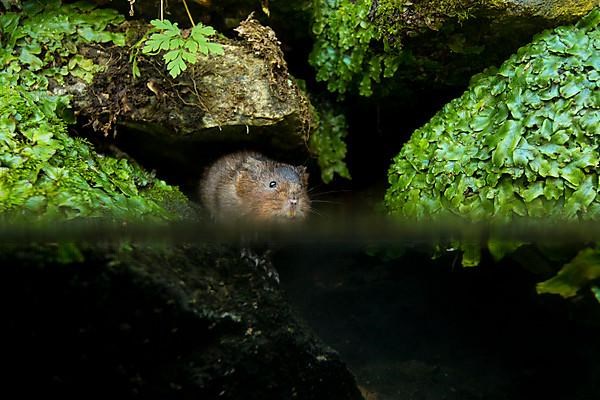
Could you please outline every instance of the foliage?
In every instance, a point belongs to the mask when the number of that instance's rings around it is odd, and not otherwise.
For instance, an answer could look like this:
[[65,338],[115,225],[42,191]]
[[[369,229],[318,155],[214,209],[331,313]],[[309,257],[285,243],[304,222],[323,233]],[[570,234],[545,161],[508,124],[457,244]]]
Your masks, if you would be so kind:
[[[508,222],[523,217],[546,218],[571,221],[596,220],[600,217],[600,199],[598,195],[600,118],[600,52],[600,10],[595,10],[576,25],[544,32],[510,58],[496,71],[489,71],[475,78],[463,96],[449,103],[423,127],[414,132],[394,161],[388,173],[390,186],[386,194],[385,202],[390,214],[421,220],[453,216],[471,221],[490,220]],[[540,285],[539,290],[570,295],[596,278],[597,266],[593,263],[595,255],[584,251],[563,269],[558,276]],[[463,241],[453,244],[463,252],[463,266],[478,265],[482,240]],[[496,259],[513,251],[524,243],[499,240],[492,235],[487,245]]]
[[[551,293],[558,294],[564,297],[571,297],[577,294],[580,289],[590,286],[591,282],[600,281],[600,247],[588,248],[582,250],[568,263],[564,265],[557,275],[548,280],[537,285],[537,289],[538,293]],[[591,287],[597,297],[597,288]]]
[[[360,94],[369,97],[373,92],[373,83],[380,83],[383,78],[393,77],[401,65],[410,65],[419,70],[431,68],[432,61],[424,58],[417,58],[411,52],[403,50],[403,40],[408,33],[423,30],[438,30],[445,19],[453,18],[460,22],[468,18],[473,3],[453,0],[432,0],[416,2],[400,0],[380,0],[376,2],[369,0],[313,0],[314,14],[313,33],[316,39],[309,61],[317,70],[317,80],[325,81],[329,90],[343,94],[357,86]],[[458,52],[478,52],[480,48],[472,48],[462,40],[448,40],[448,46]],[[446,46],[446,41],[442,40],[441,46]],[[452,39],[460,38],[455,35]]]
[[93,74],[101,68],[77,53],[77,45],[93,42],[107,43],[112,42],[118,45],[124,45],[124,34],[107,31],[108,26],[120,23],[125,19],[115,11],[107,9],[97,10],[90,5],[82,2],[64,5],[58,0],[50,0],[46,2],[30,1],[23,3],[23,11],[19,13],[9,12],[0,15],[0,29],[1,35],[0,62],[5,72],[14,74],[14,84],[19,84],[36,89],[47,87],[49,78],[60,84],[64,83],[64,78],[70,74],[91,82]]
[[390,186],[384,199],[391,214],[420,219],[450,215],[455,215],[471,220],[495,219],[508,221],[518,216],[563,218],[570,220],[597,219],[600,215],[600,199],[597,195],[599,169],[598,140],[600,136],[600,74],[600,28],[600,11],[594,11],[575,26],[558,28],[538,35],[532,43],[522,48],[502,65],[498,71],[490,71],[476,78],[463,96],[450,102],[424,126],[416,131],[395,158],[388,174]]
[[361,95],[368,96],[372,94],[372,81],[380,82],[382,76],[389,77],[393,75],[398,66],[395,57],[376,54],[370,47],[379,37],[373,25],[369,23],[368,18],[371,0],[315,0],[315,16],[312,30],[316,38],[313,49],[308,60],[317,70],[316,80],[327,82],[327,86],[330,91],[342,94],[346,92],[357,79]]
[[[216,32],[211,26],[205,26],[200,23],[195,26],[189,31],[181,31],[178,27],[178,23],[173,23],[167,20],[152,20],[151,23],[154,27],[147,33],[151,35],[147,39],[143,39],[144,46],[141,52],[145,54],[156,55],[164,51],[163,57],[170,75],[175,78],[188,68],[186,63],[195,64],[199,54],[209,55],[207,54],[219,55],[223,54],[223,48],[220,44],[209,42],[207,38],[214,35]],[[134,76],[139,77],[140,75],[134,58]]]
[[[598,4],[597,0],[566,0],[562,2],[527,2],[521,6],[516,0],[418,0],[313,0],[313,31],[315,42],[309,61],[317,71],[317,79],[326,82],[330,91],[342,94],[358,90],[361,95],[370,96],[374,88],[385,95],[414,86],[463,85],[471,74],[502,61],[519,46],[530,38],[533,26],[545,26],[538,17],[543,14],[546,21],[571,21],[585,14]],[[373,85],[388,77],[395,77],[389,81],[390,85]]]
[[[59,108],[65,106],[65,98],[48,96],[45,92],[29,92],[18,86],[11,88],[6,83],[3,73],[0,77],[0,183],[0,212],[16,216],[38,216],[66,218],[97,216],[109,216],[121,219],[133,216],[161,219],[171,217],[161,206],[143,195],[144,191],[159,183],[149,174],[129,162],[96,154],[84,140],[70,137],[66,131],[66,123],[57,117],[56,113]],[[161,190],[170,191],[176,190],[165,185]]]
[[343,140],[347,133],[347,125],[345,117],[343,114],[335,112],[331,105],[321,103],[318,107],[319,111],[313,113],[317,126],[314,130],[309,140],[309,148],[312,153],[317,154],[323,182],[328,183],[332,181],[335,174],[345,178],[350,179],[350,175],[344,160],[346,153],[346,145]]
[[[163,197],[185,203],[185,197],[175,189],[166,185],[130,162],[96,154],[85,140],[70,137],[67,133],[66,122],[61,116],[66,115],[69,99],[65,96],[51,96],[47,91],[49,78],[59,82],[69,75],[78,76],[85,75],[87,61],[76,53],[78,44],[96,41],[122,43],[122,35],[103,31],[109,24],[119,22],[123,19],[110,10],[94,10],[91,6],[79,3],[64,6],[55,0],[45,3],[31,1],[23,4],[23,14],[7,13],[0,17],[0,28],[3,46],[0,50],[0,61],[7,67],[0,74],[0,211],[4,216],[32,218],[65,218],[106,216],[119,219],[130,218],[166,219],[176,217],[164,208],[160,202],[152,199],[159,197],[155,192],[160,191]],[[146,192],[153,192],[152,196],[146,196]]]

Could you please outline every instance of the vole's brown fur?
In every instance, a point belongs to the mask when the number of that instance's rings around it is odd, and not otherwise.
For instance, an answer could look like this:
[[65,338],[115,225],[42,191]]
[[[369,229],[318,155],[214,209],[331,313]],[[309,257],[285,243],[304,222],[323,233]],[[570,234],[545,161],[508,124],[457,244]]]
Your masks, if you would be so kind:
[[308,174],[304,166],[294,166],[277,162],[255,152],[242,151],[224,156],[218,160],[207,169],[200,183],[200,194],[203,204],[215,219],[223,221],[229,221],[241,219],[254,220],[304,219],[310,209],[310,202],[307,192],[307,186]]

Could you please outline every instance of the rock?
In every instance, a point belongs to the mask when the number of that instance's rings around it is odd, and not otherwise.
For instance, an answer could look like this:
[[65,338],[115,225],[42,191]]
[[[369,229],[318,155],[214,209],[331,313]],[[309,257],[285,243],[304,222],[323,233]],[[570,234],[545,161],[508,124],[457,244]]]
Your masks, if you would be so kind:
[[[113,134],[118,123],[138,130],[176,138],[184,137],[206,142],[228,142],[232,141],[270,143],[276,148],[303,149],[308,136],[311,117],[308,100],[290,76],[277,39],[273,31],[248,18],[237,29],[241,40],[217,39],[224,49],[224,54],[201,57],[195,65],[190,65],[184,73],[174,80],[167,73],[161,56],[145,56],[134,48],[122,47],[82,49],[82,53],[107,69],[95,76],[93,84],[84,91],[74,90],[73,106],[85,120],[104,135]],[[141,78],[133,79],[129,54],[136,52]],[[141,23],[131,23],[127,28],[141,36],[148,27]]]
[[[599,3],[594,0],[544,1],[505,0],[473,1],[443,1],[435,0],[412,2],[393,0],[344,0],[337,2],[322,2],[316,11],[313,28],[316,38],[310,62],[317,70],[317,79],[326,81],[330,90],[341,93],[357,91],[368,97],[375,89],[379,94],[392,95],[411,88],[422,91],[466,84],[470,76],[500,62],[529,41],[532,35],[544,29],[576,21]],[[394,78],[384,85],[379,84],[383,78]]]
[[118,393],[126,398],[169,399],[343,399],[361,399],[353,377],[346,369],[336,353],[324,345],[296,318],[283,298],[273,275],[273,269],[264,258],[241,258],[238,251],[216,245],[152,246],[137,244],[105,245],[62,244],[23,246],[4,246],[0,253],[3,274],[1,298],[5,343],[11,344],[3,353],[3,360],[11,368],[3,376],[6,388],[16,387],[22,395],[56,395],[62,398],[103,398]]

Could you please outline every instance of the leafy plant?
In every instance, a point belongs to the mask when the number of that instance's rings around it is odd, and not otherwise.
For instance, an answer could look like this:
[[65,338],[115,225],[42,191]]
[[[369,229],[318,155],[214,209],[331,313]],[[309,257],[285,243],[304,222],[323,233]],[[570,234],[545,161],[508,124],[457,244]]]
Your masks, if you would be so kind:
[[5,215],[32,217],[38,216],[67,218],[101,216],[118,218],[143,217],[154,219],[162,219],[172,217],[161,205],[146,197],[143,192],[158,184],[164,192],[173,192],[177,190],[165,185],[128,161],[96,154],[85,140],[70,137],[66,130],[66,123],[56,115],[59,110],[67,105],[65,97],[50,96],[43,91],[31,92],[19,86],[12,88],[7,84],[6,73],[0,73],[0,161],[0,211]]
[[128,161],[97,154],[87,141],[68,136],[65,116],[69,101],[68,96],[52,96],[47,91],[49,78],[61,82],[68,75],[90,79],[97,67],[77,53],[77,47],[83,43],[112,41],[118,44],[124,43],[123,35],[104,31],[108,25],[122,21],[122,17],[110,10],[96,10],[91,6],[81,3],[62,5],[57,1],[42,2],[31,1],[23,3],[23,13],[6,13],[0,16],[0,29],[2,41],[0,49],[0,61],[5,68],[0,74],[0,211],[3,217],[47,218],[106,217],[119,219],[140,218],[160,220],[177,218],[177,214],[166,209],[163,200],[184,205],[188,202],[181,193]]
[[390,185],[385,200],[390,213],[415,218],[425,218],[443,215],[456,215],[471,220],[495,218],[507,221],[516,216],[555,217],[573,220],[599,219],[600,215],[600,199],[597,195],[599,169],[598,140],[600,136],[599,94],[600,78],[600,58],[597,50],[600,46],[600,11],[594,11],[575,26],[558,28],[538,35],[532,43],[522,48],[496,71],[490,71],[474,79],[470,87],[461,97],[450,102],[423,127],[415,131],[396,157],[388,173]]
[[326,183],[331,182],[336,174],[344,178],[350,179],[350,174],[344,161],[346,154],[346,145],[343,139],[347,134],[347,123],[344,115],[335,111],[330,104],[322,103],[317,106],[319,113],[314,112],[314,119],[317,125],[309,139],[309,150],[318,156],[318,162],[321,172],[321,179]]
[[[546,281],[542,282],[537,285],[537,289],[538,293],[549,293],[558,294],[566,298],[575,296],[580,289],[590,286],[590,283],[600,281],[600,247],[588,248],[582,250],[568,263],[564,265],[557,275]],[[598,288],[591,287],[592,291],[599,301],[598,292]]]
[[[457,0],[441,0],[416,2],[393,0],[380,0],[376,2],[369,0],[313,0],[314,18],[312,29],[316,39],[309,58],[311,65],[317,69],[317,80],[325,81],[329,90],[342,94],[357,88],[360,95],[369,97],[373,92],[373,84],[394,76],[401,66],[411,65],[416,74],[436,63],[423,57],[419,58],[403,49],[403,40],[408,32],[433,29],[437,30],[445,18],[451,18],[461,21],[469,16],[469,5]],[[453,50],[477,52],[477,48],[472,48],[458,37],[453,42],[448,44]],[[410,27],[400,16],[410,15]],[[444,47],[450,39],[440,41]],[[418,78],[411,75],[412,80]]]
[[[200,22],[190,30],[182,31],[179,28],[177,23],[173,23],[167,20],[152,20],[151,23],[153,27],[148,33],[150,36],[143,40],[144,46],[141,53],[155,55],[164,52],[163,56],[168,72],[174,79],[187,69],[187,64],[196,64],[199,54],[208,55],[221,55],[225,52],[220,44],[209,42],[208,38],[217,32],[211,27],[202,25]],[[139,77],[140,74],[135,57],[133,66],[134,76]]]
[[372,94],[372,81],[379,82],[382,74],[387,77],[392,76],[397,68],[394,58],[377,55],[371,49],[370,44],[378,39],[378,35],[373,25],[368,22],[368,15],[371,4],[371,0],[340,0],[326,1],[315,1],[315,17],[312,29],[316,39],[308,61],[317,69],[317,80],[327,82],[327,86],[330,91],[344,94],[358,78],[359,84],[359,91],[361,95],[368,96]]
[[[450,102],[423,127],[415,131],[394,160],[388,174],[390,186],[384,199],[390,214],[421,220],[452,216],[471,221],[493,220],[507,222],[520,217],[549,218],[563,220],[598,220],[600,216],[599,178],[600,172],[599,140],[600,136],[600,55],[600,10],[595,10],[575,25],[544,32],[510,58],[497,70],[491,70],[474,78],[469,88],[461,97]],[[474,246],[461,243],[464,252],[463,265],[477,265],[479,257],[479,243]],[[491,248],[499,258],[518,244],[503,247],[495,243]]]
[[14,74],[14,82],[34,89],[47,87],[49,79],[55,79],[60,85],[69,74],[90,81],[93,75],[102,68],[77,53],[78,46],[92,42],[112,42],[121,46],[125,44],[124,34],[105,30],[109,26],[121,23],[125,19],[114,10],[104,9],[99,10],[85,3],[63,4],[58,0],[50,0],[45,2],[33,1],[24,2],[20,13],[8,12],[0,15],[0,30],[1,36],[0,63],[5,71]]

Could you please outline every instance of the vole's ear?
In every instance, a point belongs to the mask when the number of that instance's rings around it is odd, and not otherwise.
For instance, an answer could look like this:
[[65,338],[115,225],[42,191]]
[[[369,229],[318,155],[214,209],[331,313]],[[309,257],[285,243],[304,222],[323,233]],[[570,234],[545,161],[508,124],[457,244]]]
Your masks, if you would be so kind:
[[250,156],[248,156],[244,161],[242,165],[242,169],[251,172],[255,172],[261,169],[261,164],[264,163],[260,160],[254,157]]
[[295,167],[296,171],[300,177],[302,182],[305,187],[308,186],[308,179],[309,175],[305,166],[297,166]]

